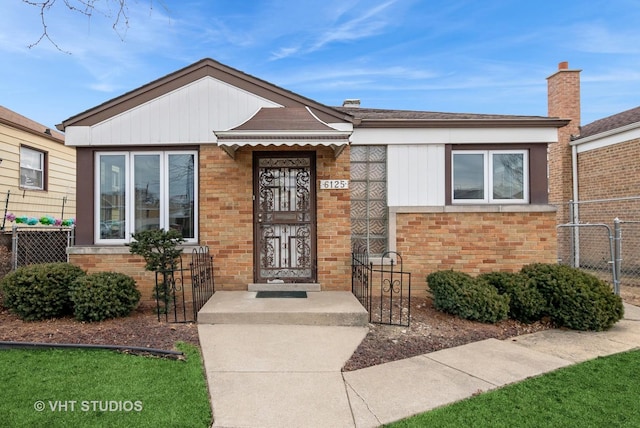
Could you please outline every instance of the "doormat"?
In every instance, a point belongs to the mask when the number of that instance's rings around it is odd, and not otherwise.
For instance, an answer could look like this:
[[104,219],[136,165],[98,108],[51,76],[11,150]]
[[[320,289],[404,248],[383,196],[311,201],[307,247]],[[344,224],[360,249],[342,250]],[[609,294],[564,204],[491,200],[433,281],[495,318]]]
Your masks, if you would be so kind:
[[307,298],[307,291],[258,291],[255,298]]

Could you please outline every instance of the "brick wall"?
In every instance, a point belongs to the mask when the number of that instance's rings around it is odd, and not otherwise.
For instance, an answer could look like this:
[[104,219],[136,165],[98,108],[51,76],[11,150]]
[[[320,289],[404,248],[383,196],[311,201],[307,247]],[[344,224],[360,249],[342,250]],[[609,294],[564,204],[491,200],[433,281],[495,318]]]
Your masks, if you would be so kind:
[[237,150],[235,159],[231,159],[224,151],[213,145],[201,146],[200,155],[200,192],[199,207],[200,219],[199,228],[200,244],[209,246],[211,254],[214,258],[214,276],[217,289],[228,290],[247,290],[247,284],[253,282],[253,235],[252,174],[252,155],[250,150]]
[[88,254],[82,251],[75,253],[72,252],[69,256],[69,262],[79,266],[88,273],[93,273],[107,271],[119,272],[131,276],[136,282],[138,288],[141,293],[141,304],[148,305],[155,304],[153,297],[153,290],[155,283],[155,274],[144,269],[145,262],[142,257],[125,252],[127,250],[114,251],[107,249],[103,251],[95,252]]
[[637,159],[640,151],[640,138],[622,143],[612,145],[578,154],[579,200],[586,200],[631,197],[640,195],[640,164]]
[[[318,278],[323,290],[340,291],[351,291],[351,233],[350,210],[350,189],[339,189],[323,190],[317,189],[317,243],[318,265]],[[317,151],[316,167],[317,171],[317,182],[322,179],[350,179],[350,148],[346,147],[336,160],[332,149],[324,148]]]
[[555,212],[480,213],[423,213],[397,214],[396,233],[397,251],[402,255],[404,262],[404,270],[412,273],[412,293],[420,295],[426,288],[426,276],[431,272],[451,269],[468,273],[474,276],[480,273],[495,271],[516,271],[526,264],[537,262],[548,263],[555,263],[557,250]]
[[[203,146],[200,153],[200,243],[209,246],[214,259],[214,275],[217,289],[234,290],[246,290],[248,284],[253,282],[253,235],[252,174],[253,150],[243,149],[238,150],[234,160],[216,146]],[[324,290],[350,290],[350,245],[349,190],[321,190],[317,189],[317,243],[318,281]],[[321,147],[316,150],[316,181],[323,179],[349,179],[350,168],[348,147],[335,159],[333,149]],[[309,148],[267,147],[255,149],[265,151],[303,151]]]

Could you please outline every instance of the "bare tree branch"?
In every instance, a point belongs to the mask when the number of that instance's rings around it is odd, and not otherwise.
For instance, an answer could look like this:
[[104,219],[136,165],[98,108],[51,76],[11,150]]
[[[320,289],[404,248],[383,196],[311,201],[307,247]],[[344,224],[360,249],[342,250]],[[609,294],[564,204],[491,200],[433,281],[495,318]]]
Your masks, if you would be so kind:
[[[60,51],[69,54],[70,52],[63,50],[54,40],[50,35],[47,20],[48,15],[53,7],[62,3],[69,11],[83,15],[90,20],[97,13],[113,20],[112,28],[117,35],[124,41],[129,25],[129,12],[127,0],[44,0],[40,1],[30,0],[21,0],[26,4],[38,9],[41,20],[42,28],[42,33],[36,41],[28,46],[30,49],[40,44],[43,40],[47,40]],[[154,0],[149,0],[150,6],[152,10]],[[164,9],[167,9],[161,0],[155,0],[162,4]]]

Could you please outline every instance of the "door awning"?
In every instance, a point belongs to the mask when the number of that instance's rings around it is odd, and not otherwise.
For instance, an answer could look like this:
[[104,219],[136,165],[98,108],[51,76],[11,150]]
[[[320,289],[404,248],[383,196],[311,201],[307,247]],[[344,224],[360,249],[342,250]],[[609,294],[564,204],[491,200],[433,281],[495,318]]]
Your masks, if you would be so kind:
[[261,108],[248,120],[235,128],[224,131],[213,131],[217,138],[217,143],[230,157],[235,158],[235,153],[240,147],[251,146],[251,147],[272,145],[281,146],[324,146],[333,148],[335,158],[337,158],[349,141],[352,132],[335,129],[322,121],[312,113],[308,107],[282,107],[278,108]]

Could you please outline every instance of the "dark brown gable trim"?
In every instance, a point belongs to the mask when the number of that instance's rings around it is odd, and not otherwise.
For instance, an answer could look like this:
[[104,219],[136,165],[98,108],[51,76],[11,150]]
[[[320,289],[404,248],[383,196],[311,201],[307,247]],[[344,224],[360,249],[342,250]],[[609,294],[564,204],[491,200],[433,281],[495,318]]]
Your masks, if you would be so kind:
[[136,107],[205,77],[212,77],[287,107],[302,107],[309,106],[319,118],[326,122],[333,122],[337,121],[350,122],[351,116],[329,107],[232,68],[210,59],[205,59],[145,85],[68,119],[56,126],[61,132],[68,126],[91,126]]
[[445,205],[452,205],[452,179],[451,174],[452,162],[452,158],[451,154],[452,150],[529,150],[529,187],[530,200],[529,204],[533,205],[540,204],[548,204],[548,198],[547,159],[547,143],[540,143],[538,144],[475,144],[445,145]]

